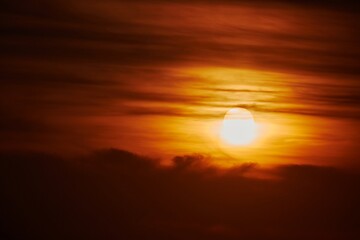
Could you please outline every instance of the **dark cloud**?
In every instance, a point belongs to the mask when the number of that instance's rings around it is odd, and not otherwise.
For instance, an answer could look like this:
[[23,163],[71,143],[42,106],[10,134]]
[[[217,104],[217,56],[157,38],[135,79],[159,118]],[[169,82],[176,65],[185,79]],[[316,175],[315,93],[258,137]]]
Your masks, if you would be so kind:
[[[20,11],[17,6],[8,10],[9,14],[5,14],[5,27],[2,32],[4,48],[3,55],[7,57],[26,57],[60,61],[70,61],[79,64],[85,64],[93,62],[100,64],[111,63],[120,65],[160,65],[172,63],[195,63],[220,64],[237,67],[250,65],[268,69],[274,69],[336,74],[359,74],[357,58],[359,51],[357,44],[359,37],[357,16],[353,14],[328,13],[309,11],[310,19],[304,23],[294,22],[294,28],[287,32],[270,31],[253,28],[250,23],[247,27],[242,22],[223,23],[222,29],[214,29],[206,25],[199,27],[196,19],[192,19],[196,25],[192,26],[180,25],[174,22],[174,26],[162,26],[159,22],[171,20],[171,14],[154,13],[154,22],[147,21],[148,15],[140,16],[142,12],[150,14],[158,9],[149,5],[141,8],[137,5],[112,1],[107,2],[108,6],[112,6],[128,13],[128,17],[120,15],[116,18],[106,18],[106,8],[100,8],[98,13],[92,11],[91,2],[88,9],[81,11],[73,11],[69,2],[62,3],[57,1],[51,4],[41,3],[34,5],[25,4],[24,11]],[[301,30],[305,26],[321,30],[324,34],[319,34],[315,32],[305,33]],[[192,13],[178,16],[190,18],[194,14],[201,13],[200,8],[192,8]],[[289,13],[295,13],[303,18],[307,11],[297,13],[296,9],[290,8]],[[225,37],[233,41],[224,43],[217,39],[221,37]],[[289,17],[275,15],[274,19],[280,20]],[[215,7],[207,10],[210,15]],[[274,7],[274,11],[284,9]],[[260,40],[262,44],[254,44]],[[171,2],[166,5],[171,7]]]
[[256,166],[247,165],[227,170],[220,170],[209,164],[207,157],[199,155],[174,157],[172,167],[162,167],[153,159],[139,156],[129,152],[114,149],[100,151],[80,157],[66,159],[53,155],[37,153],[1,152],[1,187],[2,191],[1,238],[6,239],[105,239],[240,239],[358,239],[360,234],[358,226],[360,211],[358,206],[360,179],[358,173],[326,167],[299,165],[280,166],[272,170],[273,179],[248,178],[243,175],[255,170]]

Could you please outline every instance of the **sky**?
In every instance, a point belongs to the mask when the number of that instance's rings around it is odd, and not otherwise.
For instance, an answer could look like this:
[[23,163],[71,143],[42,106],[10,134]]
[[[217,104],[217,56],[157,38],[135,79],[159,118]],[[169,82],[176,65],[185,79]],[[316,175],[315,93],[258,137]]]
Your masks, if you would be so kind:
[[[79,221],[84,223],[77,229],[70,220],[58,238],[89,237],[84,231],[90,226],[94,227],[94,238],[163,239],[232,239],[312,239],[356,239],[360,232],[355,223],[360,214],[359,207],[354,206],[360,184],[359,124],[360,118],[360,26],[359,3],[336,0],[323,1],[275,0],[196,0],[192,1],[138,0],[60,0],[46,1],[4,0],[1,9],[1,37],[0,152],[6,197],[2,204],[8,207],[2,221],[6,223],[1,231],[10,239],[49,239],[59,230],[58,225],[73,218],[71,208],[77,208],[88,198],[95,198],[79,212]],[[247,146],[228,146],[220,137],[225,114],[232,108],[244,108],[251,112],[257,127],[256,139]],[[126,230],[122,236],[120,230],[137,228],[144,230],[136,236]],[[43,221],[63,211],[58,223]],[[64,197],[65,205],[61,205],[62,197],[49,190],[56,185]],[[46,223],[48,231],[40,231],[37,227]],[[116,202],[129,209],[116,210]],[[152,201],[148,205],[140,202],[136,198]],[[108,224],[93,219],[97,214]],[[184,197],[194,194],[194,203]],[[41,208],[37,215],[31,204]],[[147,189],[152,189],[156,196],[151,197]],[[353,206],[354,217],[346,206]],[[48,167],[53,176],[42,171]],[[95,222],[87,222],[88,213]],[[267,223],[279,220],[279,225]],[[199,209],[192,215],[191,208]],[[141,212],[149,213],[143,219]],[[21,201],[29,196],[33,200]],[[28,225],[32,217],[37,220]],[[49,193],[49,202],[44,201]],[[153,211],[154,205],[160,212]],[[222,206],[218,212],[213,209]]]
[[357,152],[358,144],[359,94],[359,19],[356,4],[348,6],[338,1],[323,2],[279,1],[79,1],[40,1],[33,3],[22,1],[6,1],[2,13],[4,19],[2,35],[3,55],[1,110],[2,114],[1,143],[3,149],[26,149],[66,153],[83,152],[93,149],[112,147],[167,159],[175,155],[196,153],[209,154],[223,163],[226,157],[218,142],[218,128],[226,111],[234,107],[244,107],[252,112],[261,129],[257,143],[242,152],[230,155],[240,162],[255,161],[270,163],[342,164],[343,156],[359,156]]

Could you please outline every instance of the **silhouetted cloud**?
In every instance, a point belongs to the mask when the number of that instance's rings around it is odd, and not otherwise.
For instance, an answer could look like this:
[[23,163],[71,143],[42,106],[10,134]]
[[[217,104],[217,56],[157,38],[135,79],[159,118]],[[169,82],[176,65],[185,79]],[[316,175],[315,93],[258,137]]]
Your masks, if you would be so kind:
[[55,155],[25,152],[4,152],[0,153],[2,198],[1,237],[5,239],[142,239],[302,239],[358,239],[360,232],[358,221],[360,216],[359,199],[360,176],[358,172],[351,172],[329,167],[302,165],[290,165],[280,166],[270,170],[274,178],[268,179],[249,178],[243,174],[255,170],[256,166],[246,166],[221,170],[208,163],[205,157],[200,155],[178,156],[173,159],[173,166],[160,166],[157,160],[141,156],[125,151],[112,149],[99,151],[71,159],[64,159]]

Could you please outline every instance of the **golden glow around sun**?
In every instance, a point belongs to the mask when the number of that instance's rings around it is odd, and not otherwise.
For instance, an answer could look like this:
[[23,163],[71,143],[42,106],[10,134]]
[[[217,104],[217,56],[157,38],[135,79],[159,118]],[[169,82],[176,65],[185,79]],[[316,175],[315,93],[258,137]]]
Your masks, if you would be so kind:
[[241,108],[232,108],[225,114],[220,131],[220,137],[223,142],[230,145],[238,146],[242,146],[247,145],[253,142],[257,135],[257,128],[256,124],[252,115],[248,110]]

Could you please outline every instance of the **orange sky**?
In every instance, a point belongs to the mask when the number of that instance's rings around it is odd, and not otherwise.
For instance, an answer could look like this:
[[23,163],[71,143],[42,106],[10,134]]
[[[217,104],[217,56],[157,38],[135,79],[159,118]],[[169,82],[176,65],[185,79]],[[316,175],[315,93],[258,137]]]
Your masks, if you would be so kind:
[[[216,163],[224,165],[247,161],[268,164],[288,163],[295,164],[333,164],[349,166],[358,165],[359,136],[357,135],[359,119],[359,29],[358,15],[350,9],[339,7],[336,2],[325,7],[321,6],[321,1],[301,6],[298,1],[257,1],[253,3],[246,1],[173,1],[157,1],[153,2],[133,1],[54,1],[33,6],[24,4],[15,7],[11,3],[6,10],[5,29],[1,41],[5,49],[3,56],[1,111],[3,115],[0,141],[2,149],[27,149],[66,153],[83,152],[92,149],[113,147],[165,159],[184,154],[198,153],[210,155]],[[233,107],[242,107],[251,110],[262,131],[255,143],[247,147],[229,150],[222,147],[218,140],[219,125],[226,111]]]

